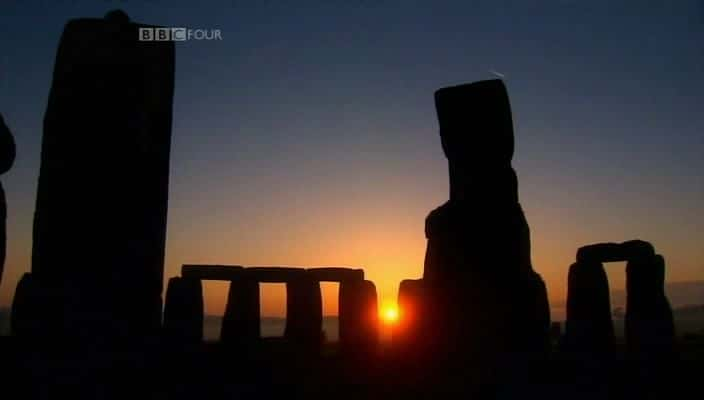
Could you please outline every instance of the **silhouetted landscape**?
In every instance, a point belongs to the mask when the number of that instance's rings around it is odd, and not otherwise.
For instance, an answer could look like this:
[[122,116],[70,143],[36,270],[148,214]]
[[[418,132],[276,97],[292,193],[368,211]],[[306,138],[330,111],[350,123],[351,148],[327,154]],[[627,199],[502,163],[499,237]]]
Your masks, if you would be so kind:
[[[192,39],[190,29],[152,25],[150,21],[135,21],[124,10],[111,10],[102,17],[87,16],[68,20],[58,41],[40,133],[41,147],[31,233],[31,263],[14,285],[10,308],[0,308],[0,360],[5,367],[2,391],[23,399],[122,399],[126,397],[160,399],[308,398],[313,399],[539,398],[543,399],[688,398],[702,389],[698,379],[704,359],[704,280],[668,280],[675,256],[657,237],[657,225],[615,241],[588,241],[568,250],[575,256],[559,270],[566,297],[549,297],[550,281],[535,259],[535,242],[544,240],[520,189],[531,177],[521,172],[523,123],[531,114],[513,109],[514,90],[504,74],[491,69],[492,78],[437,86],[419,99],[437,119],[437,132],[423,145],[412,145],[424,152],[441,152],[446,172],[449,189],[427,213],[418,233],[426,240],[420,276],[407,276],[398,282],[373,279],[368,268],[344,261],[283,263],[273,248],[264,250],[274,263],[258,264],[243,252],[241,262],[200,251],[178,258],[178,272],[167,274],[167,222],[174,207],[171,191],[172,173],[185,161],[172,158],[179,91],[175,83],[180,64],[178,43]],[[0,174],[6,174],[23,155],[11,120],[0,117]],[[6,228],[13,209],[0,185],[0,279],[5,271],[8,236],[20,233]],[[282,227],[294,220],[258,205],[260,221],[274,220]],[[284,312],[273,313],[266,285],[279,285]],[[334,216],[344,218],[345,210],[322,200],[304,203],[306,208],[331,208]],[[258,225],[220,231],[224,237],[240,230],[258,240]],[[221,312],[212,311],[212,283],[220,285]],[[208,189],[196,189],[188,207],[201,207]],[[222,31],[199,31],[194,40],[220,40]],[[281,246],[297,247],[302,233],[279,239]],[[236,174],[214,160],[208,174]],[[274,203],[292,202],[283,183]],[[390,307],[386,295],[389,285],[397,289]],[[399,197],[391,209],[402,209],[407,199]],[[205,233],[188,230],[194,244]],[[246,136],[247,131],[232,128],[232,137]],[[616,285],[612,276],[623,276],[624,286]],[[252,178],[252,188],[268,178]],[[328,131],[333,144],[340,134]],[[335,284],[334,296],[323,287]],[[335,313],[331,315],[329,302],[333,296]],[[285,160],[288,147],[276,156]],[[240,152],[226,158],[248,157]]]

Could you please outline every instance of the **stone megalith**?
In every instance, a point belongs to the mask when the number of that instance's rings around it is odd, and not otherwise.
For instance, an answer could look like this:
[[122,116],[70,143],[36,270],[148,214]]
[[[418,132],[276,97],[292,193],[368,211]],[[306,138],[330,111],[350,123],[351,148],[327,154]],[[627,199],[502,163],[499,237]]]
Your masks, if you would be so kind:
[[438,361],[448,356],[451,362],[473,366],[489,365],[500,359],[527,352],[542,352],[549,338],[549,312],[546,293],[540,277],[531,265],[529,228],[518,199],[517,177],[511,165],[514,148],[512,116],[507,92],[502,80],[490,80],[439,89],[434,95],[443,150],[448,160],[450,183],[450,200],[431,212],[426,220],[427,247],[423,277],[426,289],[424,317],[435,325],[426,331],[426,340],[437,347],[430,351],[437,354]]
[[625,322],[625,332],[627,348],[630,358],[641,360],[663,361],[673,356],[675,331],[672,310],[665,293],[665,264],[664,259],[660,254],[649,258],[634,259],[628,262],[626,268],[626,277],[627,299]]
[[287,295],[286,299],[287,315],[284,337],[298,349],[308,352],[318,352],[322,343],[322,297],[319,282],[306,274],[304,274],[286,283]]
[[174,277],[169,280],[167,287],[166,298],[164,310],[164,320],[163,324],[164,336],[166,339],[176,345],[196,345],[201,343],[203,338],[204,310],[204,305],[202,285],[201,281],[193,278]]
[[[44,118],[41,160],[34,218],[32,263],[31,272],[59,291],[68,291],[52,301],[64,301],[58,321],[72,321],[58,325],[46,332],[81,342],[95,337],[106,343],[141,340],[155,337],[161,330],[161,299],[166,230],[174,71],[174,42],[144,42],[138,40],[138,29],[146,26],[130,22],[123,12],[111,12],[103,19],[75,19],[66,24],[58,48],[49,98]],[[52,319],[38,308],[40,313],[26,318]]]
[[614,328],[611,314],[609,284],[605,270],[600,262],[588,261],[574,263],[570,268],[568,276],[567,313],[564,342],[564,349],[572,354],[578,353],[582,356],[598,359],[609,358],[613,357],[614,347]]
[[[665,278],[664,258],[656,253],[651,243],[640,240],[631,240],[620,243],[599,243],[581,247],[577,253],[577,264],[587,272],[573,275],[571,269],[568,294],[568,334],[570,323],[570,298],[574,298],[575,303],[574,307],[599,308],[599,313],[590,316],[592,324],[604,325],[605,315],[609,307],[608,300],[608,282],[601,266],[601,262],[613,262],[626,261],[626,285],[627,299],[625,323],[626,327],[626,340],[629,357],[640,359],[646,358],[657,359],[671,357],[673,353],[674,337],[674,325],[672,311],[664,290]],[[602,270],[597,273],[585,265],[599,265]],[[597,340],[598,334],[594,333],[592,340]],[[611,327],[610,335],[613,336],[613,328]]]
[[397,326],[393,329],[391,341],[395,350],[401,354],[409,353],[405,359],[414,355],[410,350],[424,346],[423,341],[427,327],[421,325],[429,320],[429,315],[424,308],[427,296],[425,292],[424,280],[420,279],[407,279],[400,282],[397,301],[399,312],[399,317]]
[[346,354],[363,356],[371,354],[375,351],[379,341],[378,320],[378,302],[375,285],[370,281],[364,280],[341,281],[339,289],[339,303],[338,308],[340,319],[339,336],[341,351]]
[[[3,174],[9,170],[14,162],[16,154],[16,149],[13,136],[0,114],[0,174]],[[3,274],[6,255],[6,228],[7,206],[4,189],[0,181],[0,282],[1,284]]]
[[578,249],[576,258],[578,262],[596,262],[600,263],[609,262],[615,262],[632,260],[649,259],[655,256],[655,252],[653,247],[650,243],[640,240],[632,240],[620,243],[600,243],[584,246]]
[[256,343],[260,336],[260,300],[259,285],[257,281],[243,276],[230,282],[226,306],[221,329],[221,342],[225,344],[238,346]]

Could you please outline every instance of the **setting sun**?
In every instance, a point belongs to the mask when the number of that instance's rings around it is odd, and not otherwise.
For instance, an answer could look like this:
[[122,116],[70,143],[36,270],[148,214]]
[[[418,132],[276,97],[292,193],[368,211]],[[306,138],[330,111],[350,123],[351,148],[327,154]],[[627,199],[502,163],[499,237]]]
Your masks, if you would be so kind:
[[398,309],[395,305],[388,305],[386,306],[385,306],[382,312],[382,318],[385,323],[389,324],[393,324],[397,322],[399,316]]

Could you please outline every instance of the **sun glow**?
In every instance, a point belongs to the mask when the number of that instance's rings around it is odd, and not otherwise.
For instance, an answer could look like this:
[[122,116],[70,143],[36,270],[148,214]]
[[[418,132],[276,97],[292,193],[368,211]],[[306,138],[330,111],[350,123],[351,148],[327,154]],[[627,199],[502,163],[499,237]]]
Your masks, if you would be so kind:
[[394,305],[386,305],[383,309],[381,315],[383,321],[387,324],[394,324],[398,321],[399,315],[398,308]]

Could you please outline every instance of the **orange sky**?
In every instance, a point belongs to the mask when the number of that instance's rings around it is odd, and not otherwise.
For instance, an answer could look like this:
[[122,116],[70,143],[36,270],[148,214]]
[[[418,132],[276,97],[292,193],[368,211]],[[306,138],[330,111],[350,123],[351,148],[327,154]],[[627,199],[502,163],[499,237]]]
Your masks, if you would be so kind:
[[[702,234],[704,115],[700,110],[704,93],[702,39],[700,2],[614,7],[610,2],[516,2],[510,8],[498,1],[478,8],[470,1],[439,6],[436,2],[413,2],[401,10],[392,2],[365,2],[307,7],[298,3],[244,7],[164,7],[157,2],[119,2],[133,20],[167,26],[222,26],[224,40],[178,44],[170,170],[170,189],[165,280],[177,274],[182,263],[361,267],[377,287],[381,303],[394,301],[400,280],[421,276],[425,248],[424,218],[447,199],[447,168],[439,137],[432,92],[441,87],[496,77],[489,70],[504,74],[511,100],[516,142],[514,165],[519,178],[520,198],[532,231],[533,266],[543,277],[554,305],[564,302],[567,270],[578,247],[599,241],[648,240],[666,257],[669,281],[704,280]],[[2,176],[8,204],[8,257],[0,291],[0,306],[9,306],[19,276],[30,269],[32,222],[41,149],[42,125],[59,37],[68,18],[102,16],[108,8],[102,1],[66,7],[65,2],[46,2],[39,8],[28,2],[11,2],[4,24],[21,33],[28,25],[41,27],[13,42],[12,56],[2,60],[0,111],[15,135],[18,152],[14,168]],[[211,284],[206,287],[207,312],[222,313],[225,287]],[[280,294],[264,294],[264,314],[281,314],[283,301]],[[618,266],[608,266],[613,287],[623,287],[623,275]]]
[[[380,305],[395,301],[400,279],[421,277],[425,246],[423,222],[428,211],[443,201],[443,189],[438,190],[425,198],[412,195],[416,188],[401,194],[372,188],[366,193],[336,192],[314,187],[294,201],[279,203],[265,200],[272,194],[265,191],[246,200],[247,207],[228,208],[227,196],[216,192],[203,199],[203,208],[181,208],[178,200],[170,205],[165,278],[176,275],[183,263],[302,266],[348,266],[365,268],[366,277],[376,283]],[[659,252],[665,255],[668,265],[668,281],[701,280],[704,276],[698,264],[704,257],[693,223],[671,218],[665,210],[655,210],[647,219],[642,217],[647,210],[631,209],[608,197],[582,196],[583,209],[577,209],[568,197],[582,195],[574,192],[561,198],[546,199],[528,189],[522,191],[523,204],[531,229],[534,268],[544,277],[553,303],[558,304],[564,300],[567,270],[579,245],[601,241],[619,241],[639,237],[653,242]],[[8,261],[0,293],[0,305],[8,305],[20,274],[29,269],[31,244],[28,217],[9,215]],[[282,315],[285,309],[283,286],[263,285],[262,315]],[[226,293],[226,284],[209,282],[205,287],[207,313],[222,314]],[[324,313],[333,314],[336,309],[336,285],[324,285]],[[616,265],[607,267],[613,288],[623,287],[623,268]],[[320,198],[320,207],[310,206],[312,198]]]

